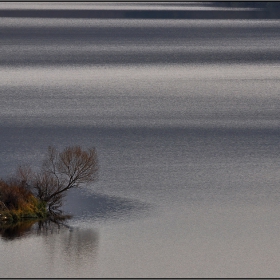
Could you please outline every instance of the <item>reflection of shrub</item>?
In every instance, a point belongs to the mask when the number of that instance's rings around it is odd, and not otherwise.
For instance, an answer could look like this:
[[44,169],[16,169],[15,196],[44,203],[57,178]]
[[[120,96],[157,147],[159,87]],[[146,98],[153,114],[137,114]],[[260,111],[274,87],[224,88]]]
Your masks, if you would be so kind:
[[34,219],[30,220],[28,220],[21,222],[17,222],[2,224],[0,228],[0,235],[6,240],[12,240],[16,238],[18,238],[25,235],[27,232],[31,231],[32,226],[38,221]]

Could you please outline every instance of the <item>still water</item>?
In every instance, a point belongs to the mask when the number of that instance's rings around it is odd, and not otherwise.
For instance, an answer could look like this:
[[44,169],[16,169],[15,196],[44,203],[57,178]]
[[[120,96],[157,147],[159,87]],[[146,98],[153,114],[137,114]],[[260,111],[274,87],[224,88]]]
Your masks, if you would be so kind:
[[97,182],[82,189],[69,191],[62,210],[74,216],[63,225],[41,228],[36,223],[17,229],[1,232],[0,247],[0,277],[280,277],[280,239],[279,235],[280,221],[280,129],[280,49],[280,21],[264,20],[199,20],[47,19],[0,18],[0,177],[10,176],[19,164],[29,163],[35,168],[39,168],[48,146],[53,145],[61,149],[70,144],[96,148],[100,165],[99,178]]

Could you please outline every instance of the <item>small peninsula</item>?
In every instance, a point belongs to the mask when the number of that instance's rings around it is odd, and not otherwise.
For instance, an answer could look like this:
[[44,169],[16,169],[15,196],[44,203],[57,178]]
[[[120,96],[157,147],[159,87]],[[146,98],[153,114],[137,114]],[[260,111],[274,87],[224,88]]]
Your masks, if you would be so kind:
[[79,146],[72,146],[65,148],[62,152],[58,152],[54,147],[49,147],[46,157],[39,172],[35,172],[28,166],[18,168],[15,176],[7,180],[0,179],[0,223],[12,223],[22,221],[28,219],[44,219],[50,217],[60,217],[62,212],[60,209],[67,190],[78,187],[81,185],[95,181],[97,179],[98,165],[97,155],[94,147],[85,151]]

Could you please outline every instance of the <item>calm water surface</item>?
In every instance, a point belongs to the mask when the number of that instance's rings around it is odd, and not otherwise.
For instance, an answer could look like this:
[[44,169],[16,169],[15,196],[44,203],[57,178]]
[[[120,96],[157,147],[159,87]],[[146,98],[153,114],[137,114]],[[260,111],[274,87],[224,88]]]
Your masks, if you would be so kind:
[[86,147],[96,146],[100,164],[99,181],[83,189],[70,191],[62,208],[74,217],[59,228],[55,225],[45,230],[39,230],[36,224],[20,234],[3,232],[0,243],[0,277],[279,277],[280,241],[279,235],[280,221],[280,129],[280,49],[280,21],[196,20],[89,20],[1,18],[0,26],[0,176],[5,177],[13,173],[18,164],[30,163],[35,168],[39,167],[48,146],[53,145],[59,148],[77,144]]

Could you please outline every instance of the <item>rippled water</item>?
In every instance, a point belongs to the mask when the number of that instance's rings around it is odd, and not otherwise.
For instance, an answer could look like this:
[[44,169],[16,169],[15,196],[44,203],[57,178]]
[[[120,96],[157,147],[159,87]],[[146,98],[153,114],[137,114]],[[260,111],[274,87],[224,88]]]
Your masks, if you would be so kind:
[[74,217],[64,226],[38,231],[38,225],[3,232],[0,244],[0,273],[2,277],[279,277],[280,242],[279,233],[280,132],[279,127],[280,105],[279,20],[158,20],[44,19],[0,18],[0,176],[4,177],[13,173],[18,164],[31,163],[35,168],[39,167],[49,144],[60,148],[74,144],[96,148],[100,164],[99,181],[83,190],[70,190],[63,208]]

